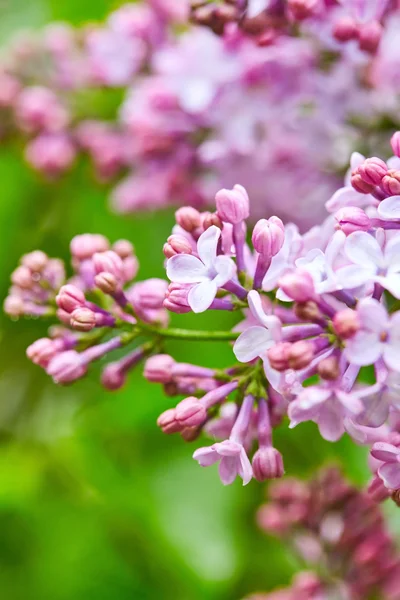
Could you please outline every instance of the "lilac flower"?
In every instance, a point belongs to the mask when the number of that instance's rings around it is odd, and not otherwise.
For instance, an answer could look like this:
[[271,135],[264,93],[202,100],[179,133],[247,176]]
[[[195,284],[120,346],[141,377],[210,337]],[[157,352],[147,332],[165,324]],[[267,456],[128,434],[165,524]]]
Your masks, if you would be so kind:
[[396,237],[389,240],[383,251],[377,240],[371,235],[365,232],[357,231],[347,237],[344,247],[344,252],[347,257],[353,264],[349,265],[337,270],[336,275],[339,282],[344,288],[353,289],[372,282],[379,284],[386,289],[397,298],[400,298],[400,237]]
[[169,259],[167,263],[167,275],[172,282],[187,284],[195,284],[188,293],[188,302],[193,311],[197,313],[204,312],[212,303],[217,293],[218,289],[226,284],[234,277],[236,268],[234,263],[229,257],[217,254],[218,243],[222,231],[214,225],[201,234],[197,244],[198,257],[186,254],[179,254]]
[[347,393],[342,390],[338,384],[324,386],[314,386],[304,389],[295,400],[290,403],[288,413],[290,420],[290,429],[302,422],[312,420],[318,425],[321,436],[328,441],[338,441],[345,431],[344,420],[345,417],[354,417],[362,412],[363,406],[358,397],[351,393]]
[[378,468],[378,473],[387,488],[396,490],[400,488],[400,448],[385,442],[378,442],[373,445],[371,453],[372,456],[376,459],[384,463]]
[[296,267],[309,272],[313,278],[315,291],[320,294],[336,290],[340,287],[334,269],[335,262],[345,242],[345,234],[338,230],[332,237],[326,248],[325,252],[317,248],[311,250],[303,257],[296,260]]
[[360,329],[355,335],[346,341],[346,345],[344,350],[346,358],[352,363],[360,366],[372,364],[376,363],[381,356],[386,364],[391,370],[400,371],[400,314],[396,313],[390,318],[383,304],[372,298],[366,298],[359,302],[357,308],[357,312],[360,324]]
[[377,209],[377,213],[380,218],[387,220],[391,220],[400,219],[400,196],[392,196],[383,200],[379,205]]

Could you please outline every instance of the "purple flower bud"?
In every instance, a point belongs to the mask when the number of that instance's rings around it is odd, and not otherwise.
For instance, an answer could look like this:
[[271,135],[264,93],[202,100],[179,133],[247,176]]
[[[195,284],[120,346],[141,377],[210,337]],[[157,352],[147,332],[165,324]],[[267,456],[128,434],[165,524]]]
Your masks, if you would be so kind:
[[294,311],[296,316],[300,319],[304,321],[316,321],[321,320],[322,316],[317,304],[313,301],[310,300],[302,303],[296,303],[294,306]]
[[164,301],[163,306],[168,310],[175,313],[180,314],[191,312],[191,309],[188,303],[188,293],[191,287],[190,285],[186,284],[171,283],[168,287]]
[[349,235],[355,231],[368,231],[371,226],[371,222],[365,211],[360,208],[356,207],[346,207],[339,210],[335,215],[335,219],[336,219],[341,230],[347,235]]
[[351,17],[343,17],[337,21],[334,25],[333,31],[333,35],[335,39],[341,42],[346,42],[358,38],[359,31],[358,26],[355,20]]
[[320,361],[317,368],[317,371],[320,377],[328,381],[333,381],[337,379],[340,375],[340,368],[339,363],[337,357],[331,356]]
[[109,363],[103,370],[101,377],[101,383],[106,389],[111,391],[116,390],[122,388],[126,380],[126,376],[121,369],[119,363]]
[[99,253],[95,253],[92,258],[95,271],[96,274],[107,272],[112,274],[118,279],[122,278],[123,268],[123,264],[122,260],[118,254],[111,250]]
[[303,303],[313,299],[315,295],[314,284],[311,274],[306,271],[297,270],[296,272],[286,274],[280,279],[279,284],[285,294],[293,300],[297,302]]
[[205,212],[207,213],[202,213],[201,218],[202,216],[202,224],[204,231],[213,226],[215,226],[221,229],[223,228],[223,224],[220,218],[217,213]]
[[287,357],[289,368],[296,370],[302,369],[308,366],[314,357],[314,348],[312,343],[305,340],[300,340],[290,345],[290,347],[288,350]]
[[279,478],[283,476],[284,472],[284,467],[281,453],[276,449],[272,447],[264,447],[258,449],[253,458],[252,465],[254,477],[260,482],[271,479]]
[[200,214],[194,207],[186,206],[181,208],[176,211],[175,216],[177,224],[181,227],[186,231],[190,233],[200,226],[201,220]]
[[387,174],[388,168],[385,162],[379,158],[375,157],[371,157],[366,159],[358,168],[358,172],[364,182],[373,185],[379,185],[386,174]]
[[36,250],[23,256],[21,260],[21,264],[29,269],[33,272],[40,272],[47,266],[49,259],[47,255],[43,252],[39,250]]
[[159,416],[157,420],[157,425],[162,429],[163,433],[168,434],[179,433],[182,429],[181,425],[177,422],[176,417],[176,413],[175,409],[168,409]]
[[257,222],[253,230],[252,239],[253,246],[258,253],[266,257],[273,257],[279,252],[283,245],[285,236],[285,229],[283,223],[278,217],[273,216],[268,219],[262,219]]
[[78,307],[71,313],[70,318],[70,326],[74,329],[78,331],[85,332],[91,331],[96,325],[96,313],[89,308],[85,307]]
[[127,240],[123,239],[119,240],[113,244],[112,249],[120,258],[124,259],[134,255],[134,248],[131,242]]
[[334,317],[332,322],[335,333],[342,339],[348,339],[352,337],[357,333],[360,328],[360,323],[359,318],[357,312],[349,308],[337,312]]
[[264,505],[257,511],[257,521],[259,528],[273,535],[280,536],[286,532],[290,526],[290,522],[288,521],[286,512],[280,509],[280,507],[274,504]]
[[295,20],[300,21],[310,17],[315,13],[319,5],[319,0],[287,0],[288,8],[291,15]]
[[46,371],[53,379],[55,383],[64,384],[70,383],[84,376],[87,371],[87,366],[79,353],[73,350],[69,350],[56,355],[50,362],[47,367]]
[[71,240],[70,249],[72,255],[79,260],[84,260],[92,257],[95,253],[106,252],[109,248],[109,242],[105,237],[99,234],[84,234],[76,236]]
[[393,135],[391,139],[391,145],[393,152],[395,156],[400,157],[400,131],[396,131]]
[[385,176],[382,180],[381,185],[382,189],[390,196],[399,195],[400,193],[400,170],[389,170]]
[[370,194],[375,190],[375,186],[371,184],[365,182],[356,168],[352,173],[351,178],[351,184],[354,189],[358,192],[364,194]]
[[26,353],[27,357],[35,364],[39,365],[43,368],[46,368],[51,359],[52,359],[63,346],[63,344],[58,342],[61,340],[53,340],[49,338],[41,338],[37,340],[27,348]]
[[170,356],[166,354],[159,354],[151,357],[146,361],[144,369],[144,376],[148,381],[157,383],[161,383],[166,384],[172,380],[172,368],[175,363],[174,359]]
[[360,25],[359,32],[359,45],[360,49],[369,53],[374,54],[377,50],[379,46],[382,35],[383,29],[381,24],[377,21],[371,21],[371,22]]
[[129,290],[129,297],[135,309],[139,311],[151,309],[161,309],[168,289],[168,282],[162,279],[155,278],[151,278],[136,284]]
[[34,283],[31,270],[27,266],[21,265],[15,269],[11,276],[11,280],[13,284],[21,288],[25,289],[29,289]]
[[108,294],[114,294],[119,288],[118,280],[113,273],[107,272],[103,272],[96,275],[94,279],[96,285],[103,293]]
[[170,258],[178,254],[192,254],[192,248],[189,242],[183,236],[178,234],[175,234],[168,237],[167,243],[164,244],[163,251],[166,258]]
[[77,308],[85,306],[86,301],[84,293],[80,289],[75,286],[71,284],[66,285],[61,287],[57,296],[56,297],[56,302],[58,307],[67,313],[71,313]]
[[238,224],[240,223],[249,217],[250,209],[249,200],[247,192],[243,186],[236,184],[231,190],[225,189],[218,191],[215,198],[218,215],[222,221],[233,224]]
[[206,421],[207,415],[206,407],[195,397],[188,397],[183,400],[176,406],[175,413],[175,417],[179,424],[184,428],[197,427]]
[[122,277],[124,282],[128,282],[132,280],[136,275],[138,271],[139,265],[138,259],[135,255],[125,257],[123,260],[122,269]]
[[64,133],[56,134],[41,134],[29,142],[25,148],[25,156],[27,161],[31,164],[33,168],[51,178],[57,177],[71,167],[76,157],[76,149],[70,137]]
[[273,346],[268,350],[267,355],[270,362],[272,368],[278,371],[283,372],[289,368],[288,359],[288,354],[292,344],[289,342],[281,342]]

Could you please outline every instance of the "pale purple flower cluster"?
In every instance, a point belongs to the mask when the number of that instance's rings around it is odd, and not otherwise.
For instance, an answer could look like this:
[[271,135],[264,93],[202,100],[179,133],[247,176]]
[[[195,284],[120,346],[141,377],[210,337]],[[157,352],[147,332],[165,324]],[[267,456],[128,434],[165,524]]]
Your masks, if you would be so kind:
[[[207,24],[210,13],[215,26],[215,11],[222,16],[225,26],[207,28],[192,23],[182,28],[190,13],[187,0],[153,0],[123,6],[110,14],[104,25],[91,25],[79,30],[63,24],[51,24],[39,35],[18,36],[6,53],[0,68],[0,135],[5,139],[14,134],[24,135],[26,160],[36,169],[54,180],[74,166],[78,154],[89,154],[99,180],[115,182],[111,195],[112,208],[122,213],[174,204],[204,207],[221,187],[230,188],[239,180],[251,197],[253,219],[262,217],[267,210],[294,221],[303,229],[323,218],[324,202],[338,186],[338,174],[345,168],[352,150],[377,143],[381,121],[389,119],[399,128],[398,7],[394,1],[254,0],[247,2],[198,3],[191,16],[199,23]],[[124,92],[122,102],[109,114],[101,115],[102,98],[117,88]]]
[[[347,432],[356,442],[371,446],[372,496],[380,500],[400,493],[400,223],[397,164],[400,159],[400,132],[392,136],[393,157],[387,162],[377,158],[353,157],[347,186],[336,192],[326,205],[336,213],[302,235],[294,224],[285,224],[275,215],[259,220],[249,232],[246,221],[250,215],[250,202],[246,189],[239,184],[216,193],[216,213],[200,212],[193,207],[181,207],[176,213],[176,224],[164,247],[168,283],[156,278],[130,285],[137,272],[137,261],[130,243],[122,240],[111,246],[102,235],[79,235],[71,241],[73,277],[66,282],[61,264],[38,252],[25,256],[12,277],[13,285],[4,306],[11,315],[47,315],[55,312],[65,327],[52,329],[50,338],[33,343],[27,354],[60,383],[67,383],[84,376],[90,363],[115,349],[132,344],[132,351],[104,369],[102,383],[109,390],[122,387],[128,370],[146,357],[145,378],[163,385],[167,396],[185,396],[174,408],[168,408],[157,421],[164,433],[179,433],[187,441],[196,439],[203,430],[220,441],[195,451],[194,458],[204,467],[218,462],[222,483],[230,484],[238,474],[246,485],[253,476],[260,481],[284,475],[283,456],[273,445],[272,431],[287,415],[290,429],[310,420],[315,423],[324,439],[334,442]],[[233,352],[237,362],[226,369],[212,369],[174,361],[164,345],[169,338],[187,342],[234,341]],[[176,329],[168,327],[168,311],[182,315],[189,312],[203,313],[209,310],[223,310],[243,315],[233,331]]]
[[348,483],[336,468],[327,468],[307,484],[299,480],[288,480],[272,483],[268,490],[269,501],[260,507],[257,516],[258,524],[262,530],[285,541],[309,571],[300,572],[294,579],[291,587],[268,593],[251,595],[247,600],[321,600],[332,599],[365,600],[370,597],[382,600],[398,600],[400,596],[400,556],[395,546],[394,540],[386,529],[382,512],[369,496]]

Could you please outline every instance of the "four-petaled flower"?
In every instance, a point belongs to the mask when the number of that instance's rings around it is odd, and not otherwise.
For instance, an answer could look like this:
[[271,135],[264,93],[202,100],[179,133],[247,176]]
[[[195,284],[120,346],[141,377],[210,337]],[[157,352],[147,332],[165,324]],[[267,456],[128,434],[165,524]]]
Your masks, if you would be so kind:
[[216,443],[209,447],[198,448],[193,454],[193,458],[199,462],[200,466],[206,467],[211,465],[220,460],[219,469],[219,473],[222,483],[226,485],[232,484],[238,474],[243,479],[243,485],[247,485],[253,477],[252,469],[250,461],[242,444],[232,440],[224,440],[226,441]]
[[200,313],[208,309],[214,300],[218,290],[234,277],[236,270],[235,264],[229,257],[217,254],[218,243],[221,235],[221,230],[215,226],[211,226],[200,237],[197,244],[198,257],[187,254],[178,254],[167,260],[167,276],[172,282],[186,284],[196,284],[190,290],[188,296],[188,303],[193,312]]
[[381,478],[388,489],[396,490],[400,488],[400,448],[397,447],[389,443],[383,442],[376,442],[372,448],[371,455],[376,459],[384,463],[378,468],[378,474]]

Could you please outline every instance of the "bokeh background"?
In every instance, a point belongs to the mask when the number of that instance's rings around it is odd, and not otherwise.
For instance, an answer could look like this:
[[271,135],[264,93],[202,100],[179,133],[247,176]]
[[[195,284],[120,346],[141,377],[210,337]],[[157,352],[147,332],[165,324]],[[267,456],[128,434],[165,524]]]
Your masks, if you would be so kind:
[[[158,387],[144,382],[138,371],[120,393],[104,392],[97,381],[101,365],[91,371],[90,377],[68,388],[57,387],[25,357],[25,346],[45,333],[45,324],[31,319],[12,322],[1,314],[0,352],[0,598],[7,600],[155,600],[234,600],[256,590],[268,590],[287,583],[299,565],[280,543],[256,530],[255,510],[265,495],[265,488],[254,482],[244,489],[239,482],[224,489],[214,468],[202,469],[191,459],[193,448],[178,438],[163,436],[156,426],[156,417],[171,404]],[[21,254],[40,247],[51,256],[67,258],[70,237],[83,232],[101,232],[113,241],[124,236],[134,242],[141,264],[139,277],[163,276],[161,247],[173,224],[173,211],[124,217],[112,215],[107,205],[107,188],[96,183],[89,165],[81,161],[70,174],[57,183],[47,183],[22,163],[21,150],[16,142],[0,147],[0,244],[1,300],[6,296],[9,276]],[[345,439],[336,445],[323,442],[312,424],[303,425],[288,434],[286,422],[276,435],[276,445],[284,454],[287,474],[305,477],[325,462],[338,461],[351,479],[361,485],[368,478],[364,451]],[[0,0],[0,41],[4,44],[16,30],[39,27],[49,22],[65,20],[78,24],[99,19],[122,3],[97,0]],[[224,344],[190,343],[183,347],[177,342],[169,347],[177,358],[209,366],[227,366],[232,360],[230,348]],[[210,316],[176,316],[175,325],[184,320],[186,326],[228,327],[234,317],[227,315]],[[112,115],[116,100],[106,96],[97,103],[99,114]],[[392,527],[400,527],[392,514]]]

